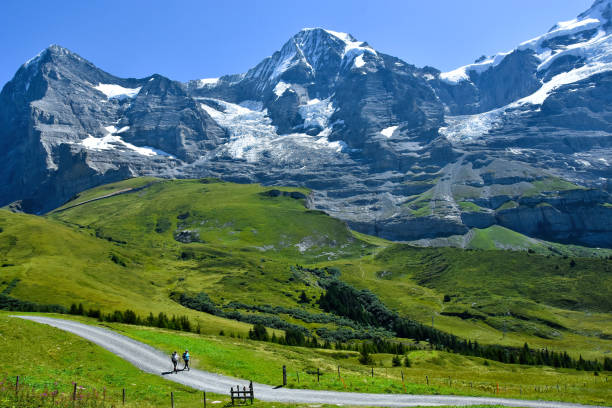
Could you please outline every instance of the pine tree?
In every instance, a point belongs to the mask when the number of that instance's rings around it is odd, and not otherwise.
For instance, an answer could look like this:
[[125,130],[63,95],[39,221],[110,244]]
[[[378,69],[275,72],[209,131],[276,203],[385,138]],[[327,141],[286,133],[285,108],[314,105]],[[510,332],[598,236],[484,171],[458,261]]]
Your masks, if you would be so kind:
[[369,365],[373,364],[373,359],[371,355],[369,353],[366,345],[364,343],[361,348],[360,353],[359,362],[364,365]]

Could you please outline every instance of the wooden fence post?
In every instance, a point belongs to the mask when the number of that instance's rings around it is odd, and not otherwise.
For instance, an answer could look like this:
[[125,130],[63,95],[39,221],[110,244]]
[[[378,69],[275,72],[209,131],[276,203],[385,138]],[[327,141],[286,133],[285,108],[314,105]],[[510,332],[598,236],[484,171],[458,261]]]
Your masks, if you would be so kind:
[[299,374],[299,372],[296,372],[297,379],[298,385],[300,383]]
[[317,368],[317,383],[319,383],[320,377],[320,370],[321,369]]
[[204,408],[206,408],[206,393],[207,392],[203,391],[203,404]]
[[403,370],[401,370],[401,374],[402,382],[404,382],[404,377]]
[[173,408],[175,407],[174,400],[174,394],[175,393],[171,392],[171,407]]
[[72,401],[75,401],[76,399],[77,388],[77,384],[76,381],[73,385],[73,390]]
[[282,369],[283,371],[283,386],[286,386],[287,384],[287,380],[286,367],[284,364]]
[[340,373],[340,367],[338,364],[337,368],[338,376],[339,380],[341,378]]
[[232,406],[234,406],[234,391],[232,386],[231,388],[231,398]]
[[16,379],[15,392],[18,393],[19,389],[19,384],[20,376],[17,376]]
[[122,404],[125,405],[125,401],[126,397],[125,388],[122,388]]
[[426,376],[426,382],[428,386],[429,384],[429,380],[427,374]]
[[374,371],[373,373],[373,367],[371,367],[371,377],[373,378]]
[[250,398],[251,404],[252,406],[254,398],[253,385],[253,384],[251,380],[249,386],[250,394]]

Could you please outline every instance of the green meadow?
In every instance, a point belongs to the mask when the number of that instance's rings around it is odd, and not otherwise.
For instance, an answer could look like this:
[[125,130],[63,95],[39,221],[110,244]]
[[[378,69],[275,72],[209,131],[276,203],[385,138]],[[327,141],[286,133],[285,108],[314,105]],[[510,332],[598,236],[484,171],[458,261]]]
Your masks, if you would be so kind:
[[[353,232],[343,222],[307,207],[308,191],[301,188],[234,184],[212,179],[190,180],[165,180],[149,178],[122,181],[83,192],[61,208],[41,217],[0,210],[0,293],[25,301],[69,307],[74,303],[105,312],[130,309],[142,316],[152,314],[184,315],[201,328],[201,335],[110,323],[112,329],[167,351],[183,343],[195,350],[197,366],[226,374],[276,384],[283,363],[290,367],[290,386],[354,391],[497,395],[497,383],[503,396],[608,404],[612,399],[604,380],[612,374],[501,363],[435,350],[421,344],[407,355],[412,363],[410,368],[391,367],[392,355],[374,354],[374,378],[370,368],[359,364],[357,352],[303,348],[246,340],[247,333],[253,325],[187,308],[176,301],[178,294],[206,293],[215,305],[278,306],[312,315],[324,313],[317,301],[326,291],[310,271],[331,268],[339,272],[339,279],[359,289],[369,289],[389,308],[410,319],[479,343],[545,348],[601,361],[612,353],[612,264],[606,252],[555,244],[555,252],[539,241],[528,251],[503,250],[494,243],[505,242],[508,248],[523,244],[526,237],[497,227],[476,231],[471,250],[451,248],[419,248]],[[34,382],[61,376],[70,385],[71,364],[44,354],[56,340],[88,343],[53,329],[10,319],[3,313],[4,335],[12,340],[1,347],[18,350],[27,336],[9,336],[13,324],[25,333],[33,331],[48,343],[36,352],[49,358],[49,364],[30,368],[18,365],[4,371],[8,375],[27,374]],[[114,380],[103,378],[116,361],[99,349],[92,359],[82,359],[87,382],[112,385]],[[340,328],[333,320],[318,323],[280,312],[279,318],[310,330]],[[156,404],[152,396],[168,394],[162,379],[154,378],[159,384],[159,391],[145,393],[143,403]],[[325,372],[318,384],[313,381],[316,367]],[[134,384],[150,383],[141,377]],[[410,339],[389,339],[410,343]],[[119,192],[111,197],[88,201]],[[263,314],[254,310],[243,313]]]

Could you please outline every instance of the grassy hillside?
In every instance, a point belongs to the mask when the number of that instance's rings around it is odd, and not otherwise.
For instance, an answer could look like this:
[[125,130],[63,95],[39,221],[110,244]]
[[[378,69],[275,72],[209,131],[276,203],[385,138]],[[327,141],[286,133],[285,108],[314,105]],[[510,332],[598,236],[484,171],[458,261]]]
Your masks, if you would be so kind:
[[[533,347],[566,350],[576,357],[601,358],[612,352],[612,274],[608,260],[532,254],[527,252],[464,250],[449,248],[415,248],[352,232],[341,222],[305,207],[308,192],[302,189],[231,184],[212,179],[184,180],[133,179],[90,190],[45,217],[0,212],[0,290],[19,299],[69,306],[72,302],[107,311],[130,308],[142,315],[161,312],[188,316],[210,335],[224,331],[244,334],[252,326],[186,308],[177,303],[178,295],[206,293],[217,306],[226,308],[239,301],[241,313],[267,316],[271,313],[243,307],[271,305],[286,308],[277,314],[286,321],[312,329],[324,327],[332,330],[343,326],[336,319],[312,319],[323,312],[315,301],[325,292],[312,268],[334,268],[343,280],[356,287],[371,289],[387,306],[408,317],[429,325],[433,315],[435,328],[483,343],[521,346],[526,341]],[[479,239],[483,247],[505,231],[489,231]],[[312,317],[305,319],[290,311],[295,309]],[[77,205],[116,192],[124,193]]]
[[612,324],[610,317],[612,293],[612,265],[608,260],[587,258],[574,259],[508,251],[468,251],[449,248],[416,248],[404,245],[393,245],[373,256],[335,264],[343,270],[343,279],[358,287],[368,288],[378,295],[387,305],[417,320],[431,324],[433,318],[435,327],[462,337],[489,343],[499,343],[520,346],[524,341],[557,350],[566,350],[586,356],[607,355],[611,352]]

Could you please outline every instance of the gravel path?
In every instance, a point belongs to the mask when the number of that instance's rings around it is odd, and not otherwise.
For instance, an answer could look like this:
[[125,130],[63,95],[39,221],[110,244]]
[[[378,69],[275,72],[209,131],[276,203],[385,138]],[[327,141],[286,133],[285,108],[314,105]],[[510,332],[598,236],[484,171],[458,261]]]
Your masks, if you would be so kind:
[[[523,400],[499,398],[428,395],[374,394],[343,392],[274,388],[269,385],[254,383],[254,395],[258,400],[294,403],[335,404],[395,407],[418,406],[463,405],[502,405],[512,407],[524,407],[543,408],[556,407],[573,408],[594,406],[556,402]],[[46,324],[73,333],[98,345],[124,359],[146,372],[157,375],[170,371],[171,365],[169,356],[147,345],[106,329],[68,320],[36,316],[14,316],[20,318]],[[228,395],[230,388],[238,385],[248,387],[248,381],[192,369],[191,371],[174,374],[163,375],[163,378],[200,390]]]

